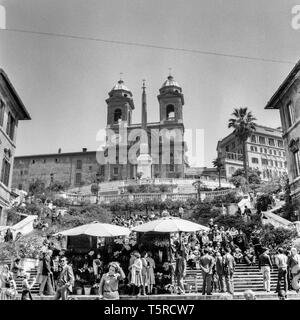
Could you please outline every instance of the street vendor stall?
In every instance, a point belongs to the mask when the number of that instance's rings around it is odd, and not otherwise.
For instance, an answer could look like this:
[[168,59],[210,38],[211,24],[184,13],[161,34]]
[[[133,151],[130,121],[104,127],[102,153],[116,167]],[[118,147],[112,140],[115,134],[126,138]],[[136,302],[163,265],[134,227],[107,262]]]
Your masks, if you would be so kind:
[[[82,292],[82,286],[86,294],[91,291],[91,287],[98,288],[101,276],[103,273],[108,262],[114,259],[111,249],[112,238],[121,237],[128,237],[130,233],[130,229],[105,223],[95,222],[80,226],[54,234],[53,236],[62,236],[67,237],[67,250],[66,255],[68,256],[73,268],[75,277],[74,292]],[[106,243],[106,239],[109,241]]]
[[[138,233],[138,238],[137,242],[146,245],[151,248],[156,255],[157,251],[162,251],[162,253],[159,253],[159,262],[167,261],[171,261],[171,248],[170,233],[180,233],[185,232],[208,231],[209,228],[199,224],[186,220],[175,217],[168,216],[153,221],[147,222],[132,229]],[[181,242],[181,236],[179,238]]]

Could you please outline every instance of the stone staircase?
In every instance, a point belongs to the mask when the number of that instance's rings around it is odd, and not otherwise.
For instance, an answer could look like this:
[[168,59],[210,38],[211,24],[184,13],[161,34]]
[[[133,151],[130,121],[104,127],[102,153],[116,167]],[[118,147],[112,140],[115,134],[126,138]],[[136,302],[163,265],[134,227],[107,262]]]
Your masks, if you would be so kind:
[[[263,277],[261,272],[258,268],[258,265],[249,266],[243,263],[244,264],[237,264],[235,271],[233,281],[234,279],[234,292],[242,292],[249,289],[255,292],[264,291],[263,282]],[[188,269],[184,281],[184,283],[189,285],[191,288],[191,292],[197,293],[202,291],[202,274],[200,269],[194,270]],[[273,266],[273,270],[271,273],[271,292],[275,291],[277,283],[277,267]]]
[[[23,277],[19,277],[15,279],[16,285],[17,285],[17,289],[18,293],[21,293],[22,291],[22,285]],[[34,277],[35,279],[37,275],[37,267],[36,267],[34,268],[33,268],[29,271],[26,272],[30,273],[30,283],[32,283]],[[39,284],[35,283],[32,289],[31,288],[31,293],[34,294],[38,294],[39,292]]]

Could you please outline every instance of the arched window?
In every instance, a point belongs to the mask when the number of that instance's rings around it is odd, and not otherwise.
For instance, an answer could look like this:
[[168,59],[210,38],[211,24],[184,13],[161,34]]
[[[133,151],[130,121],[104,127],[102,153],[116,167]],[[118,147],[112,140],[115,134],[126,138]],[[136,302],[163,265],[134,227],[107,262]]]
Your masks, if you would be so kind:
[[172,104],[168,105],[166,110],[167,120],[174,119],[175,117],[175,112],[174,105],[170,105]]
[[121,109],[116,109],[114,112],[114,122],[118,122],[119,119],[122,119],[122,113]]

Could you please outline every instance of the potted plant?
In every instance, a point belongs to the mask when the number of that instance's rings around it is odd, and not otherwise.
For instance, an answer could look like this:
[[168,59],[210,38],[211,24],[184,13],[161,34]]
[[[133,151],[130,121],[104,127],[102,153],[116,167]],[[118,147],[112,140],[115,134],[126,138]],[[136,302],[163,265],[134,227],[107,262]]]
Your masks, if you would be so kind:
[[90,295],[91,293],[92,286],[88,284],[86,284],[83,286],[84,290],[84,295]]
[[99,283],[95,283],[92,287],[91,294],[95,295],[99,295]]

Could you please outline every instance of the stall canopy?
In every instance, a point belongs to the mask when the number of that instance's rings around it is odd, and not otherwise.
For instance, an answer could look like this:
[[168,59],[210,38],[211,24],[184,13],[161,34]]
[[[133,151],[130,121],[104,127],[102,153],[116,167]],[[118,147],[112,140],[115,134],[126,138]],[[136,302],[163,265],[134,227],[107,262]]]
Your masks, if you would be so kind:
[[175,217],[165,217],[157,220],[151,221],[133,228],[133,231],[140,232],[157,232],[166,233],[185,232],[208,231],[209,231],[209,228],[199,224],[186,220]]
[[104,223],[96,222],[92,222],[94,223],[87,224],[80,226],[67,230],[56,233],[54,236],[58,235],[69,236],[73,236],[84,235],[100,237],[107,237],[128,236],[130,233],[130,229],[126,228],[127,227],[122,227],[115,225]]

